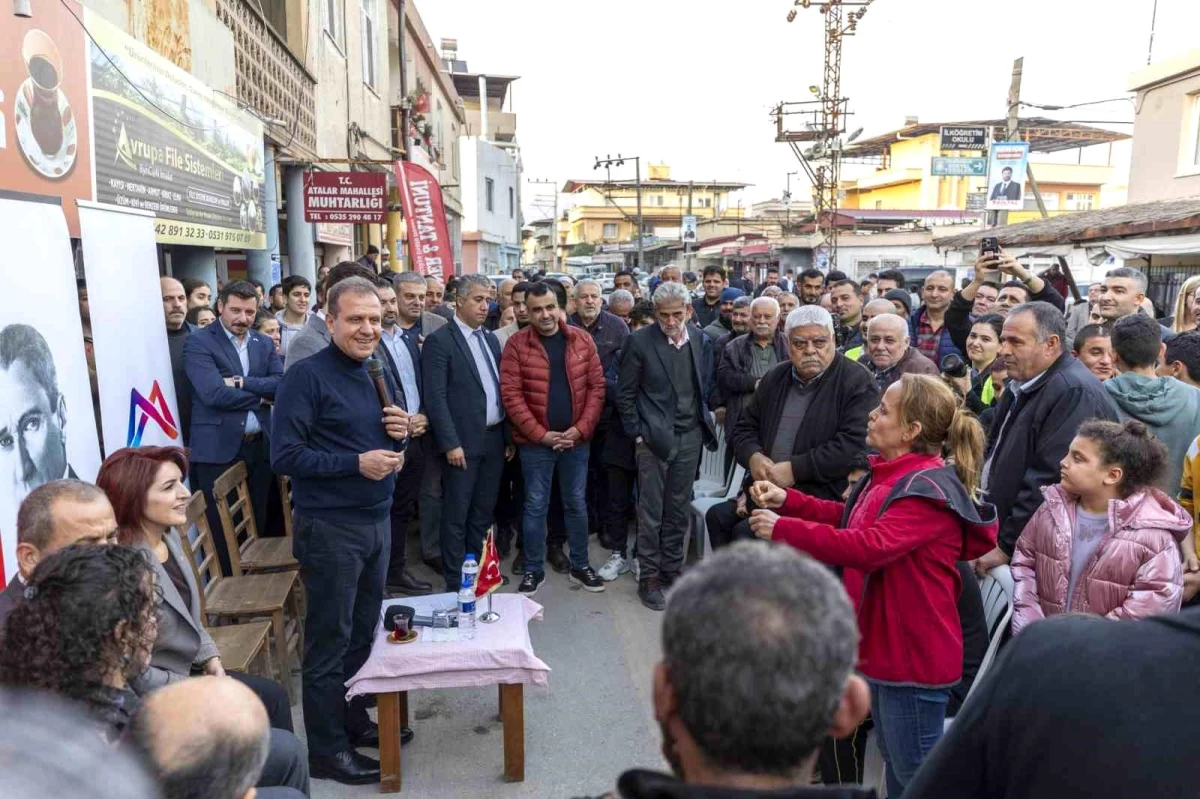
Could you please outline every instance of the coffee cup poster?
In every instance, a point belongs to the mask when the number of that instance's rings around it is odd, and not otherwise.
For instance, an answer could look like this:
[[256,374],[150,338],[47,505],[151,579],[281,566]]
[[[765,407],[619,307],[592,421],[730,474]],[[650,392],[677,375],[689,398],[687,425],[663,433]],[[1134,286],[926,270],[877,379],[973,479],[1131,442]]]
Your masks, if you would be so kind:
[[0,25],[0,186],[9,191],[59,198],[71,236],[79,237],[78,199],[91,199],[92,181],[86,35],[70,11],[83,18],[83,6],[75,0],[55,0],[36,4],[37,13],[30,19],[16,17],[6,12]]

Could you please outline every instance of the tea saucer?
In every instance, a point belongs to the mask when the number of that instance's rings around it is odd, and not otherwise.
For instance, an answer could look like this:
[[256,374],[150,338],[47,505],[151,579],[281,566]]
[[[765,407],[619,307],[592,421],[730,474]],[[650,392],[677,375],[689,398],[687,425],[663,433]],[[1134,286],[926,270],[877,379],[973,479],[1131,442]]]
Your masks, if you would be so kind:
[[30,101],[33,91],[32,78],[27,78],[16,93],[14,112],[16,135],[20,150],[25,159],[36,172],[51,180],[61,180],[69,175],[75,163],[78,148],[76,118],[62,89],[57,90],[59,112],[63,122],[63,141],[57,153],[46,155],[34,138],[30,121]]

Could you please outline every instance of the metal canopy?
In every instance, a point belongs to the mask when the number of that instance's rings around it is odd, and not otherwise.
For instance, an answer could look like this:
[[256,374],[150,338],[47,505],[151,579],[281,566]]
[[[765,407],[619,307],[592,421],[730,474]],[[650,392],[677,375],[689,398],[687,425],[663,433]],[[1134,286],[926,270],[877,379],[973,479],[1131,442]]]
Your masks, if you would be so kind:
[[[1130,135],[1077,123],[1063,122],[1043,117],[1020,118],[1018,131],[1020,140],[1029,142],[1031,152],[1049,153],[1102,143],[1107,143],[1129,139]],[[938,134],[941,127],[990,127],[994,142],[1005,140],[1007,120],[1002,119],[986,120],[945,122],[911,125],[904,128],[868,139],[858,140],[844,149],[844,154],[847,158],[881,156],[896,142],[932,134]]]

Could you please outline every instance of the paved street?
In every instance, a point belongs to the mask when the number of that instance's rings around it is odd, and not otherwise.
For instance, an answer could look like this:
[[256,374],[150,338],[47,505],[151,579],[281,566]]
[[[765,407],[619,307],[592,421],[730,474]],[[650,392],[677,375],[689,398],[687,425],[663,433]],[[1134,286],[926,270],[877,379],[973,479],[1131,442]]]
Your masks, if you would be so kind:
[[[645,609],[636,598],[636,584],[628,574],[609,586],[604,594],[589,594],[569,584],[565,576],[550,572],[535,600],[545,607],[543,620],[529,624],[535,651],[552,669],[548,687],[525,686],[526,781],[509,784],[503,781],[502,741],[495,687],[410,693],[410,715],[417,739],[403,749],[403,793],[425,799],[459,799],[470,796],[555,798],[602,794],[611,788],[620,772],[632,766],[662,768],[658,733],[651,711],[651,669],[658,656],[660,614]],[[350,787],[327,781],[313,781],[314,799],[377,795],[378,786]],[[591,561],[597,568],[608,555],[593,539]],[[303,716],[298,706],[294,709],[296,732],[303,738]],[[420,563],[415,571],[426,580],[434,576]],[[511,559],[501,568],[507,576]],[[515,590],[515,580],[503,591]]]

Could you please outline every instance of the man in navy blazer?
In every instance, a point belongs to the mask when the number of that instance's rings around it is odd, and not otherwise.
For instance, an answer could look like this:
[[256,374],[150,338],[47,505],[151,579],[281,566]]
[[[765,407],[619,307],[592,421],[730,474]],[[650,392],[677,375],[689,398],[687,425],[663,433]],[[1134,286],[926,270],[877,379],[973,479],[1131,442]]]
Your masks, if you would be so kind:
[[270,405],[283,374],[283,365],[271,339],[251,329],[259,303],[254,287],[246,281],[235,281],[222,288],[217,303],[218,320],[188,337],[184,346],[184,368],[193,393],[190,442],[192,471],[198,489],[204,492],[208,501],[208,519],[214,533],[213,540],[224,575],[231,575],[231,564],[212,491],[214,481],[238,460],[246,464],[252,508],[259,531],[264,529],[269,488],[273,476],[269,460]]
[[494,333],[485,329],[492,282],[485,276],[472,274],[458,278],[454,320],[426,338],[422,355],[423,403],[433,433],[435,454],[444,458],[441,541],[446,591],[458,591],[464,554],[473,553],[479,559],[486,530],[491,523],[504,463],[513,456],[499,386],[500,347]]

